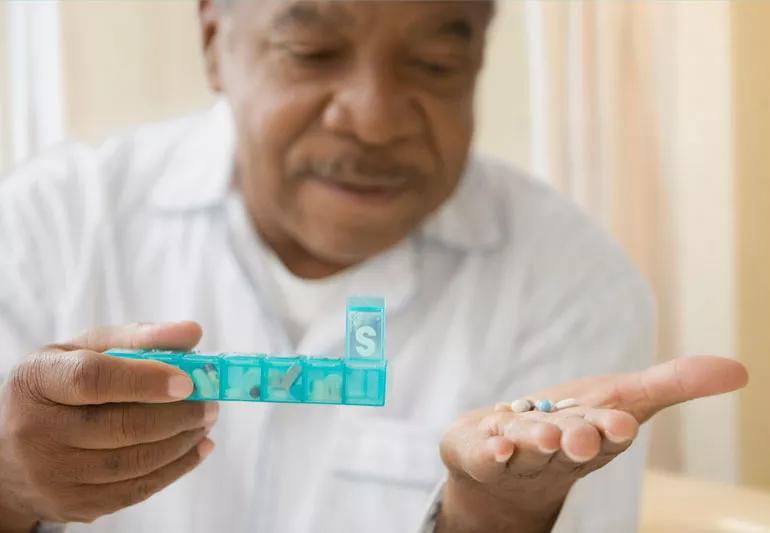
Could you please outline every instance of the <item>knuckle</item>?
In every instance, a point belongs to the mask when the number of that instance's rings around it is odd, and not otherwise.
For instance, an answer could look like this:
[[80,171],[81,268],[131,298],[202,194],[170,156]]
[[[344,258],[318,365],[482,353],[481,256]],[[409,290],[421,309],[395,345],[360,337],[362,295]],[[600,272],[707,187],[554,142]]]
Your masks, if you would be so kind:
[[150,405],[142,405],[136,404],[132,406],[120,409],[120,428],[121,436],[130,442],[134,442],[155,434],[159,428],[163,424],[159,417],[158,409],[154,406]]
[[145,417],[137,416],[129,410],[124,408],[119,410],[119,435],[126,441],[133,441],[142,433],[146,425],[143,421]]
[[70,371],[72,383],[73,391],[79,398],[86,403],[99,403],[109,385],[105,386],[104,381],[105,375],[103,366],[96,358],[87,356],[84,352],[75,352],[76,357],[72,363],[72,367]]
[[133,448],[128,463],[132,471],[150,471],[157,462],[159,454],[157,449],[158,445],[151,445],[140,445]]
[[130,489],[126,495],[124,504],[124,508],[143,501],[147,499],[155,493],[158,489],[158,483],[153,477],[148,479],[140,479],[133,482]]
[[108,419],[108,430],[111,435],[115,436],[122,442],[126,443],[135,441],[142,432],[144,428],[143,416],[139,416],[129,408],[123,407],[111,410]]
[[140,447],[136,453],[136,461],[135,465],[137,470],[148,471],[154,469],[162,455],[162,451],[158,445],[146,445]]
[[[103,431],[113,439],[123,443],[131,442],[136,438],[135,423],[128,408],[126,407],[111,406],[105,409],[102,423]],[[83,417],[88,416],[85,410]]]
[[205,421],[206,409],[206,402],[181,402],[179,405],[186,409],[185,415],[191,425],[196,425],[201,424]]
[[105,454],[103,461],[103,467],[110,473],[114,474],[122,470],[124,462],[121,457],[120,453],[116,451],[112,451]]
[[82,421],[86,424],[90,425],[100,420],[103,411],[102,410],[101,406],[95,405],[85,405],[77,408],[77,412],[78,412]]
[[132,412],[126,411],[126,425],[130,427],[131,431],[134,436],[143,436],[152,433],[158,424],[156,418],[156,410],[148,406],[142,406]]

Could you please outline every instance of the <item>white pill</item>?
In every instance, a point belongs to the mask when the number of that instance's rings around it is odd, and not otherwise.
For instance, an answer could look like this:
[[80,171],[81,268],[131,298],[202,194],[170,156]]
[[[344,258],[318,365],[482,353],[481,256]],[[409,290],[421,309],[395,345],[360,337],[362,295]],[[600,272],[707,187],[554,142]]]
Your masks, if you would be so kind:
[[212,398],[217,396],[217,393],[204,370],[200,368],[198,368],[192,371],[192,377],[195,384],[201,397],[208,398]]
[[511,403],[511,409],[513,412],[520,413],[527,412],[532,410],[533,406],[532,402],[526,399],[517,399]]
[[559,401],[555,403],[554,408],[556,410],[566,409],[579,406],[579,402],[573,398],[564,399]]

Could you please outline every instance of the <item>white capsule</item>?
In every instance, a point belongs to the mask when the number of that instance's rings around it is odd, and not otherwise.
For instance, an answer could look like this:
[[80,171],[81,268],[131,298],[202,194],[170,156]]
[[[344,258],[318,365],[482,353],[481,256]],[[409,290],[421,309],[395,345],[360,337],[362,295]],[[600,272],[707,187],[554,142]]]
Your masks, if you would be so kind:
[[579,402],[573,398],[564,399],[556,402],[554,406],[554,410],[559,410],[566,409],[579,406]]
[[201,368],[195,368],[192,373],[192,378],[201,397],[206,398],[216,398],[218,394],[205,371]]
[[526,399],[517,399],[511,403],[511,409],[513,412],[520,413],[527,412],[532,410],[534,406],[530,400]]

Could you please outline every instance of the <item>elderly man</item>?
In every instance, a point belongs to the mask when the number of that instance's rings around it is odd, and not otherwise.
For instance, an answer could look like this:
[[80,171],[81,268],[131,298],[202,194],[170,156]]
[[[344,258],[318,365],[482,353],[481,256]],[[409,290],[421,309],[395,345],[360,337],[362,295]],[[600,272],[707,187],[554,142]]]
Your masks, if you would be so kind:
[[[0,398],[0,523],[4,531],[28,531],[68,523],[67,531],[409,532],[424,529],[445,532],[632,532],[644,454],[639,444],[612,461],[636,439],[639,424],[667,405],[740,387],[747,380],[742,366],[717,358],[691,358],[635,373],[648,364],[653,345],[653,305],[643,282],[621,252],[567,201],[508,167],[471,156],[475,86],[494,5],[490,2],[297,2],[284,0],[219,4],[201,1],[200,17],[208,79],[223,98],[210,112],[127,132],[96,148],[67,145],[19,169],[0,187],[0,368],[7,376]],[[253,404],[183,402],[193,388],[186,375],[165,364],[110,358],[100,353],[113,346],[333,354],[342,353],[341,314],[347,294],[382,294],[388,301],[389,398],[386,408]],[[577,405],[554,412],[512,412],[509,401],[524,397],[578,400]]]

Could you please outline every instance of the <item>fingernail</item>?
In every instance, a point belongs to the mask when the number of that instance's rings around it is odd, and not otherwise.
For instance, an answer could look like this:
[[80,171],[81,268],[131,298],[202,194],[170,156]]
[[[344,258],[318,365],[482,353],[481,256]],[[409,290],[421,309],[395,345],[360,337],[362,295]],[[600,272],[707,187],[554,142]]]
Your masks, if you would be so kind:
[[192,393],[193,389],[192,381],[186,376],[177,375],[169,378],[167,391],[169,396],[176,399],[185,399]]
[[540,446],[538,446],[538,450],[543,454],[547,454],[548,455],[556,453],[559,449],[560,448],[554,448],[552,449]]
[[201,460],[205,459],[209,455],[210,455],[216,445],[208,438],[205,438],[198,444],[197,449],[198,453]]
[[593,459],[595,457],[593,456],[579,456],[574,454],[566,453],[570,460],[576,463],[585,463]]
[[204,424],[207,425],[213,424],[217,420],[219,412],[219,404],[216,402],[206,402],[204,408]]
[[622,437],[613,434],[608,432],[605,432],[605,436],[606,436],[608,440],[615,444],[625,444],[627,443],[632,440],[630,438]]
[[509,453],[495,454],[495,460],[499,463],[505,463],[512,457],[513,453]]

